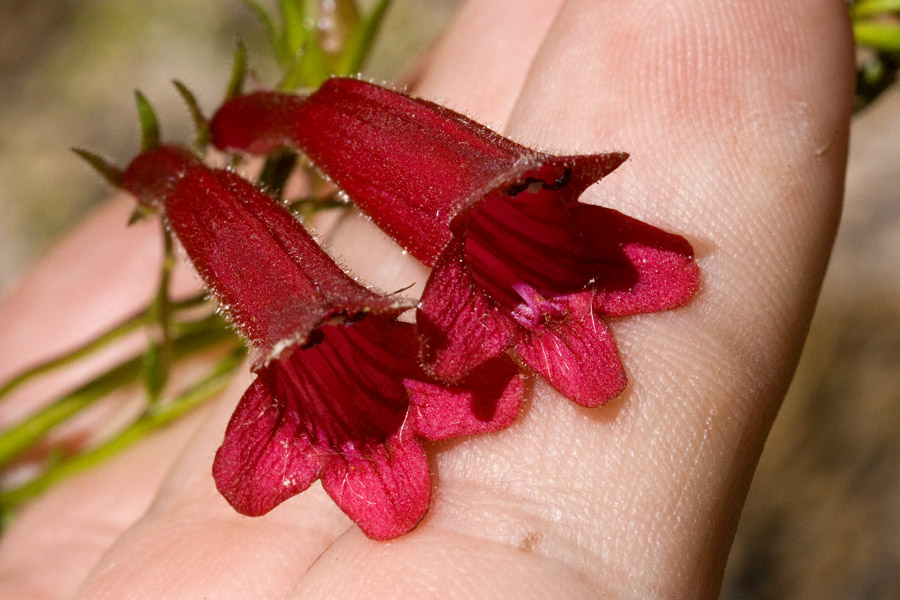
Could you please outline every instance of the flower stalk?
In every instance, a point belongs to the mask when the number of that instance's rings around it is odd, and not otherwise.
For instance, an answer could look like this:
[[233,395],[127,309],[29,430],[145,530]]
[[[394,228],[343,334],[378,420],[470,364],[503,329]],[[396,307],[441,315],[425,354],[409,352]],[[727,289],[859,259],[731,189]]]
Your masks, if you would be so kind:
[[[13,426],[0,432],[0,468],[6,466],[42,441],[48,433],[75,415],[99,401],[114,391],[125,388],[137,382],[144,372],[146,360],[142,354],[120,362],[112,368],[70,392]],[[210,317],[174,328],[172,342],[172,358],[176,361],[221,344],[231,336],[219,317]]]
[[196,382],[188,389],[166,403],[157,403],[149,407],[131,424],[109,439],[94,447],[54,462],[38,476],[24,484],[12,489],[0,491],[0,515],[6,516],[22,504],[38,495],[53,485],[71,476],[96,466],[115,456],[147,435],[172,423],[224,389],[246,354],[244,348],[239,346],[231,351],[205,376]]
[[143,383],[150,405],[158,402],[169,376],[172,355],[171,332],[171,313],[170,290],[171,273],[175,263],[173,237],[161,222],[161,235],[163,242],[163,257],[160,271],[160,280],[155,297],[150,305],[151,323],[148,332],[148,345],[143,356]]

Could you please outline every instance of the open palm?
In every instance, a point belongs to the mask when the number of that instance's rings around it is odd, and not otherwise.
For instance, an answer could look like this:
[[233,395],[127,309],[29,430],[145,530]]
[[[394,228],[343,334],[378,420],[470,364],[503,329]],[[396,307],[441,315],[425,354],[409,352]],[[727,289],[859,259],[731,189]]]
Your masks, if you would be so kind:
[[[526,410],[514,427],[496,434],[432,445],[434,496],[428,516],[413,532],[390,542],[371,542],[333,504],[317,484],[259,519],[240,516],[217,494],[209,468],[228,419],[250,376],[241,378],[210,406],[127,451],[100,469],[63,484],[25,509],[0,543],[0,598],[67,598],[466,598],[713,597],[717,592],[738,517],[763,441],[792,375],[812,312],[839,216],[852,90],[853,55],[843,2],[836,0],[718,2],[711,0],[616,2],[592,0],[473,0],[467,3],[420,73],[413,91],[485,122],[518,142],[561,153],[627,150],[631,160],[581,196],[690,239],[703,277],[697,298],[682,309],[612,323],[631,384],[622,395],[601,409],[578,408],[537,377],[530,380]],[[152,230],[122,228],[132,201],[120,198],[104,209],[34,271],[1,308],[0,360],[38,353],[90,329],[92,321],[143,303],[153,282]],[[424,281],[424,272],[362,218],[344,218],[330,234],[330,250],[355,272],[389,291]],[[54,321],[40,315],[42,297],[92,297]]]

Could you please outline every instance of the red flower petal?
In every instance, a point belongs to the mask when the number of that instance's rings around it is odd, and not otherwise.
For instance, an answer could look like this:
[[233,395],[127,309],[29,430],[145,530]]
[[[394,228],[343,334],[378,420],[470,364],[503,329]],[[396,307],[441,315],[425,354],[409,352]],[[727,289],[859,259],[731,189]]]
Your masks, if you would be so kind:
[[586,298],[579,298],[565,319],[532,327],[516,345],[516,350],[525,362],[543,376],[566,397],[583,406],[594,407],[602,405],[622,391],[626,383],[626,377],[611,333],[603,321],[595,317]]
[[426,285],[417,313],[417,324],[423,340],[423,359],[427,367],[436,376],[447,381],[459,381],[478,365],[508,349],[513,343],[515,326],[512,320],[494,308],[493,303],[476,284],[462,260],[462,248],[459,242],[452,240],[439,260]]
[[161,206],[170,225],[204,281],[240,331],[260,349],[264,359],[269,359],[277,346],[296,341],[302,343],[311,330],[324,319],[340,313],[352,315],[375,310],[396,310],[399,301],[372,293],[349,278],[315,242],[293,216],[254,186],[234,173],[209,168],[183,148],[165,146],[140,155],[129,166],[124,175],[126,188],[147,203]]
[[[609,261],[607,269],[599,272],[592,289],[596,291],[593,302],[594,309],[607,315],[622,316],[672,309],[683,305],[693,296],[699,286],[699,268],[693,259],[693,248],[683,237],[669,233],[611,209],[583,204],[572,206],[573,218],[579,222],[583,230],[590,231],[620,257],[617,262]],[[621,265],[626,265],[626,273]]]
[[252,516],[263,515],[285,500],[308,488],[319,475],[319,457],[312,447],[295,412],[288,410],[287,406],[273,397],[261,379],[257,379],[245,393],[232,416],[225,434],[225,441],[216,453],[213,469],[213,474],[218,490],[239,513]]
[[427,439],[437,441],[465,435],[473,435],[496,431],[511,425],[517,418],[523,394],[524,383],[518,374],[518,368],[508,356],[502,355],[485,362],[471,373],[460,385],[450,387],[418,380],[408,380],[406,384],[416,417],[415,425],[417,433]]
[[385,540],[406,533],[418,524],[428,508],[431,490],[429,468],[425,453],[421,446],[409,436],[396,435],[388,440],[386,444],[371,447],[368,453],[346,457],[333,456],[325,465],[322,479],[323,487],[345,513],[356,522],[368,537],[378,540]]
[[444,107],[353,79],[334,78],[327,81],[313,94],[303,98],[263,92],[236,98],[222,106],[211,121],[211,138],[217,147],[263,154],[281,146],[298,147],[385,230],[426,264],[432,264],[451,236],[446,226],[470,196],[496,177],[508,171],[523,156],[533,152]]
[[614,169],[625,156],[604,154],[575,157],[555,157],[535,168],[525,170],[486,193],[484,199],[459,215],[451,226],[465,242],[464,258],[476,283],[494,300],[511,312],[528,301],[527,296],[534,292],[549,300],[579,292],[593,285],[603,285],[615,289],[627,289],[635,280],[635,270],[616,239],[610,239],[604,226],[594,227],[598,221],[584,221],[582,214],[596,208],[578,203],[576,199],[587,185]]
[[367,446],[380,444],[398,431],[407,418],[408,398],[403,379],[423,376],[416,360],[416,333],[413,324],[399,322],[388,316],[374,315],[352,325],[324,325],[317,330],[318,344],[308,348],[290,347],[280,358],[257,370],[279,401],[298,417],[312,444],[323,451],[348,455],[362,451]]

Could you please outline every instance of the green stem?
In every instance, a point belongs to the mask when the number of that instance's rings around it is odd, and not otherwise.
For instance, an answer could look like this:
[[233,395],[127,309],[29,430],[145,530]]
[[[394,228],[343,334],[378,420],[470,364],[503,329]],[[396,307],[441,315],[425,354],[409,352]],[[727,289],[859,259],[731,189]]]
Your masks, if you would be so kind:
[[892,12],[900,12],[900,0],[863,0],[851,6],[850,11],[851,15],[854,19],[870,17]]
[[278,201],[282,198],[285,185],[297,162],[297,154],[289,151],[272,153],[267,159],[258,180],[268,193]]
[[5,513],[41,493],[49,487],[63,479],[92,467],[118,454],[150,433],[173,422],[211,397],[221,392],[227,385],[246,353],[242,346],[231,352],[205,377],[169,403],[153,405],[128,427],[100,445],[69,458],[56,463],[34,479],[17,488],[0,492],[0,511]]
[[900,53],[900,26],[892,23],[884,23],[872,21],[858,21],[853,24],[853,33],[856,40],[857,44],[869,47],[879,51],[893,54]]
[[160,224],[164,247],[159,283],[156,294],[149,308],[150,319],[149,343],[144,355],[144,385],[150,404],[157,401],[167,381],[171,363],[171,316],[170,287],[171,275],[175,262],[173,237],[161,219]]
[[[71,364],[83,358],[149,323],[152,318],[149,310],[145,310],[131,316],[111,327],[95,338],[69,352],[33,366],[14,376],[0,387],[0,400],[20,386],[43,374]],[[174,311],[193,308],[205,302],[205,295],[198,295],[182,301],[172,302],[171,306]]]
[[327,196],[314,198],[304,198],[288,203],[288,209],[299,217],[301,221],[305,221],[317,213],[325,210],[343,208],[349,208],[348,202],[341,200],[337,194],[331,194]]
[[[139,356],[122,362],[110,370],[66,395],[9,429],[0,433],[0,467],[4,466],[12,460],[31,448],[49,431],[75,414],[86,408],[116,389],[134,383],[142,372],[143,358]],[[224,340],[234,335],[224,326],[210,326],[209,319],[203,319],[204,325],[198,325],[196,329],[188,328],[182,336],[175,339],[173,345],[173,354],[177,357],[185,356]]]
[[364,20],[356,29],[346,45],[334,70],[335,75],[351,75],[358,72],[363,62],[369,53],[377,33],[383,23],[384,17],[390,4],[390,0],[379,0],[371,10]]

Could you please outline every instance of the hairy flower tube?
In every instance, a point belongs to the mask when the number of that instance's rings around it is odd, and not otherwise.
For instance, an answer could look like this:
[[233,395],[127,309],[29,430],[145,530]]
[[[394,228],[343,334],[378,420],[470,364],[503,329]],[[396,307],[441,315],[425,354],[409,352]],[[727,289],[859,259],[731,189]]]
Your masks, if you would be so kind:
[[584,406],[599,406],[622,391],[627,379],[605,318],[671,309],[687,302],[697,290],[699,274],[691,246],[683,237],[666,232],[611,209],[577,202],[583,191],[618,167],[628,156],[623,153],[554,156],[526,148],[447,108],[358,80],[334,78],[308,96],[258,92],[230,100],[216,113],[211,128],[213,143],[222,149],[264,154],[282,145],[300,150],[398,243],[433,269],[418,307],[417,321],[422,339],[422,355],[428,371],[446,381],[457,381],[479,365],[510,348],[568,398]]
[[500,356],[451,387],[426,374],[419,363],[416,326],[396,319],[409,305],[396,297],[380,295],[355,282],[342,271],[289,212],[256,187],[233,172],[208,167],[184,147],[162,146],[137,156],[124,172],[123,185],[146,206],[161,212],[203,280],[237,328],[259,353],[253,369],[256,377],[235,410],[214,461],[213,473],[218,489],[239,513],[259,516],[319,480],[336,503],[372,539],[388,539],[407,532],[420,521],[430,502],[430,473],[421,439],[435,440],[496,430],[511,424],[517,416],[523,385],[513,361]]

